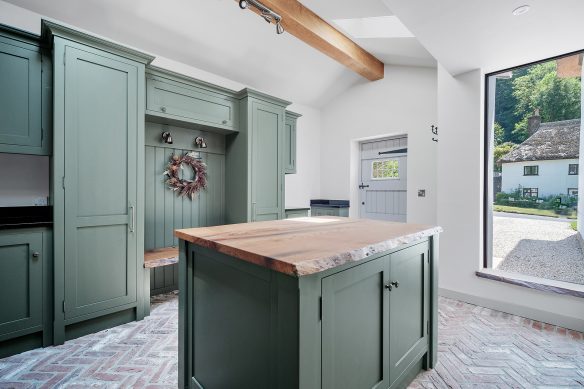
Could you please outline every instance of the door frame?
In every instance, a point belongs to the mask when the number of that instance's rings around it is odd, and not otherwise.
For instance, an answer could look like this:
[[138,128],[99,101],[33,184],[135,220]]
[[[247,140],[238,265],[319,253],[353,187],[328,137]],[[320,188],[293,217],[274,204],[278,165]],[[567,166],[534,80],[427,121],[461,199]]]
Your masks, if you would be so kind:
[[[350,181],[350,203],[356,205],[349,209],[350,214],[348,215],[351,217],[361,218],[360,189],[358,188],[361,178],[362,171],[361,154],[361,146],[363,143],[367,143],[405,137],[409,140],[409,135],[405,132],[397,132],[388,134],[370,137],[356,139],[351,141],[350,168],[351,168]],[[406,189],[406,195],[408,190]],[[407,217],[407,211],[406,213],[406,219]]]

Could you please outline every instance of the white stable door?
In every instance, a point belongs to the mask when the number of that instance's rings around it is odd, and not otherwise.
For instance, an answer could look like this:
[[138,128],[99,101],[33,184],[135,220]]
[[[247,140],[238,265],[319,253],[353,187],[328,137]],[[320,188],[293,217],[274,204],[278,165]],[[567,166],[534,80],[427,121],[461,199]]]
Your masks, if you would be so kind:
[[407,137],[400,137],[381,140],[364,142],[360,145],[361,149],[361,181],[359,186],[360,192],[360,217],[365,218],[401,222],[406,222],[407,218]]

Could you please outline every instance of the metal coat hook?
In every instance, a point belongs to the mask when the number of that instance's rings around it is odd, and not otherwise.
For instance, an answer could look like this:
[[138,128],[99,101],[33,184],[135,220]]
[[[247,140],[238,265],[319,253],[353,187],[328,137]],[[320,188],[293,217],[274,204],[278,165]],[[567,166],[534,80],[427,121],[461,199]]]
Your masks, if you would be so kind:
[[[438,127],[433,125],[432,124],[431,129],[432,133],[437,136],[438,136]],[[432,137],[432,141],[437,142],[438,142],[438,139],[434,137]]]

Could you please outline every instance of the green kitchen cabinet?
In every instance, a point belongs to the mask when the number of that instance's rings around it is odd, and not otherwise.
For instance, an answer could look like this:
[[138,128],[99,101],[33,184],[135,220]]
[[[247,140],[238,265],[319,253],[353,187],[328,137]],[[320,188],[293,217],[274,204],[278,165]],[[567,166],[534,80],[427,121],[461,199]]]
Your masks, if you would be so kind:
[[27,228],[25,229],[9,229],[0,231],[0,307],[0,358],[19,353],[33,348],[50,345],[52,341],[52,315],[51,310],[52,274],[52,235],[50,230],[46,228]]
[[285,217],[286,219],[293,218],[304,217],[308,217],[308,213],[310,209],[311,208],[289,208],[285,209]]
[[235,387],[309,389],[388,389],[405,388],[421,370],[433,368],[436,363],[437,331],[437,286],[434,282],[437,270],[438,236],[434,236],[371,255],[368,259],[348,263],[313,274],[297,277],[246,262],[222,253],[181,240],[179,267],[179,388],[210,388]]
[[226,136],[226,205],[226,222],[231,223],[254,221],[276,220],[284,218],[284,137],[285,107],[290,103],[249,89],[245,89],[239,94],[240,126],[239,133]]
[[43,52],[37,36],[7,27],[0,27],[0,119],[0,152],[12,153],[49,155],[50,138],[47,124],[43,119],[43,106],[47,106],[49,100],[43,77]]
[[126,318],[139,319],[143,318],[143,278],[146,273],[143,268],[144,207],[144,114],[145,64],[151,60],[150,56],[44,21],[44,30],[53,45],[54,81],[54,122],[55,140],[53,164],[54,178],[55,254],[56,344],[83,332],[78,323],[91,320],[91,333],[100,327],[95,319],[128,310]]
[[285,142],[284,151],[284,169],[286,174],[293,174],[297,172],[296,162],[297,154],[297,119],[302,115],[290,111],[286,111],[285,116],[285,133],[284,138]]
[[389,283],[389,254],[380,258],[324,278],[322,280],[322,389],[350,389],[354,388],[371,389],[388,388],[390,383],[389,376],[389,333],[390,307],[388,290],[383,286]]
[[342,208],[336,207],[321,207],[312,205],[311,208],[311,216],[332,216],[349,217],[349,208],[347,207]]
[[160,123],[191,127],[227,134],[237,132],[238,122],[238,103],[234,96],[235,92],[200,81],[166,70],[151,66],[148,68],[146,81],[147,85],[146,110],[148,120]]

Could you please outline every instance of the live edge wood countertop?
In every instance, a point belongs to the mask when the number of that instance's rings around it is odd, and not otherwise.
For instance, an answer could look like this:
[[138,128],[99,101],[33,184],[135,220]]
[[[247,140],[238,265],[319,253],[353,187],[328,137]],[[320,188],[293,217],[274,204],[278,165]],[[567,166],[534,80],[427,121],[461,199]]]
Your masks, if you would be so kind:
[[386,251],[440,233],[442,228],[423,225],[387,222],[371,220],[334,217],[306,217],[282,220],[226,225],[198,228],[175,230],[175,236],[186,241],[274,270],[294,276],[305,276],[336,267],[349,262],[358,261],[376,253]]

